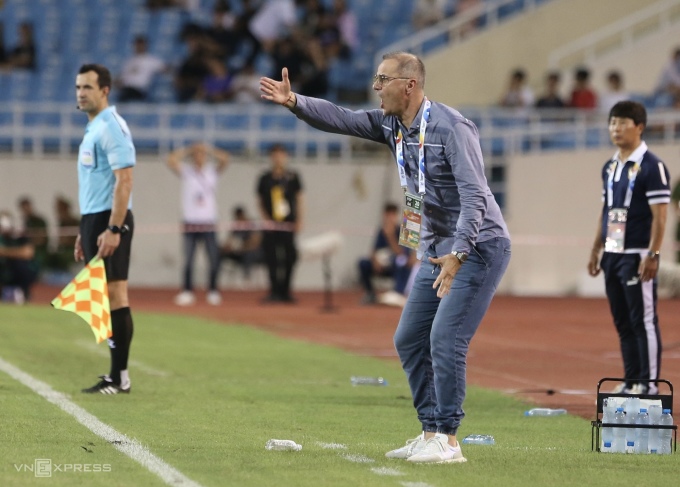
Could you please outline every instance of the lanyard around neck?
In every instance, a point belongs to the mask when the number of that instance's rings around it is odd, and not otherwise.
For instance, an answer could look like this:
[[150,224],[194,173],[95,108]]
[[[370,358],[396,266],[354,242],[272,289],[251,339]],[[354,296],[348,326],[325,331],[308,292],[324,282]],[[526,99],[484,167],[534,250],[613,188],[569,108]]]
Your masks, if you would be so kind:
[[[425,98],[425,102],[421,119],[420,128],[418,158],[418,194],[425,194],[425,165],[424,144],[426,127],[430,117],[431,102]],[[407,188],[407,179],[405,169],[404,150],[403,146],[404,140],[401,127],[398,132],[395,145],[396,153],[396,158],[401,186],[405,189]]]
[[[628,171],[628,183],[625,197],[623,205],[624,208],[629,208],[632,199],[632,195],[636,179],[640,169],[640,165],[636,162]],[[613,208],[613,183],[618,164],[622,165],[621,172],[625,169],[626,162],[615,161],[610,164],[608,171],[609,173],[607,187],[607,204],[609,208]]]

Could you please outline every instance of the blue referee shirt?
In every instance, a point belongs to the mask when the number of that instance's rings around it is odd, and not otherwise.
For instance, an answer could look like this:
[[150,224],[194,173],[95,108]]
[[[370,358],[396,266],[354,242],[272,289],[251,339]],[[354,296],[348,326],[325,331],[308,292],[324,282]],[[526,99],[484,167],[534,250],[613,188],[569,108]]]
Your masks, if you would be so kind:
[[[126,122],[116,111],[113,105],[103,110],[92,120],[87,124],[84,137],[79,149],[78,166],[79,192],[79,203],[81,215],[101,212],[112,209],[115,180],[114,171],[134,166],[136,162],[136,154],[129,128]],[[128,204],[128,209],[132,209],[132,196]]]
[[603,189],[602,242],[605,243],[606,235],[608,214],[607,189],[610,171],[615,171],[612,183],[613,197],[612,208],[623,208],[627,189],[629,184],[629,174],[635,164],[639,164],[639,171],[635,179],[630,206],[628,210],[624,246],[624,253],[637,253],[648,250],[651,234],[652,216],[650,205],[670,203],[669,171],[661,160],[648,150],[646,143],[642,142],[625,163],[620,160],[620,151],[604,165],[602,171]]

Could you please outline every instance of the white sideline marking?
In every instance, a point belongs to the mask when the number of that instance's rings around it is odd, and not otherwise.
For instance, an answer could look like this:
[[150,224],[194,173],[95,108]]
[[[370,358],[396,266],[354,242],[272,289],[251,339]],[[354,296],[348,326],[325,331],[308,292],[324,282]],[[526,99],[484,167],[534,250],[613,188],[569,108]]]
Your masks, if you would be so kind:
[[374,467],[370,469],[374,473],[378,475],[395,476],[401,476],[406,474],[396,469],[387,467]]
[[423,482],[400,482],[400,484],[404,487],[432,487],[431,485]]
[[47,384],[36,379],[9,363],[0,358],[0,369],[13,378],[75,418],[79,422],[95,434],[111,444],[118,450],[140,464],[148,470],[162,479],[167,485],[187,487],[201,487],[201,485],[188,478],[173,467],[154,455],[145,447],[138,442],[117,431],[68,399],[65,394],[56,391]]
[[[128,364],[143,372],[152,376],[163,377],[167,377],[170,375],[168,372],[156,369],[134,359],[130,359]],[[89,341],[77,340],[75,343],[79,346],[102,357],[109,357],[108,349],[105,349]]]
[[356,463],[373,463],[376,461],[375,460],[363,455],[359,454],[344,454],[343,457],[344,458],[349,461]]
[[337,449],[346,450],[347,446],[343,444],[333,443],[331,443],[317,442],[317,445],[324,449],[334,449],[339,450]]

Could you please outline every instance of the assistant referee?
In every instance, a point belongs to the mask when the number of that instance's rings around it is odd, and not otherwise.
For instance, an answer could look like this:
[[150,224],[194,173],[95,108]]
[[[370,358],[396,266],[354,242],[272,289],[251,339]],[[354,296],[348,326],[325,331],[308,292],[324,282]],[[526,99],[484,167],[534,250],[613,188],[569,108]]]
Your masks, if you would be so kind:
[[88,262],[96,256],[104,258],[108,286],[113,334],[108,343],[111,355],[111,367],[108,375],[101,375],[99,383],[81,392],[108,394],[129,393],[131,389],[127,367],[130,345],[133,333],[133,323],[128,300],[128,274],[134,223],[131,207],[131,195],[136,154],[129,128],[114,106],[109,106],[108,99],[111,87],[111,74],[107,68],[98,64],[85,64],[80,69],[76,79],[77,108],[86,113],[89,119],[79,151],[78,162],[79,202],[82,217],[74,251],[75,260]]

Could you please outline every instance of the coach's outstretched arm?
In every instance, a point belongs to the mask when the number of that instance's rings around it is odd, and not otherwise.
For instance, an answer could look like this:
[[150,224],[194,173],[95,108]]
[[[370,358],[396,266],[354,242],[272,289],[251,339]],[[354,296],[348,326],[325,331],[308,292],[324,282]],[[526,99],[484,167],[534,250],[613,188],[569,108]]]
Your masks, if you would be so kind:
[[313,127],[326,132],[350,135],[378,142],[385,143],[385,137],[381,128],[384,117],[383,111],[378,109],[367,111],[363,110],[353,111],[336,105],[326,100],[298,95],[292,92],[287,70],[284,66],[282,70],[282,81],[278,81],[265,77],[260,78],[261,98],[284,106],[291,110],[296,116]]

